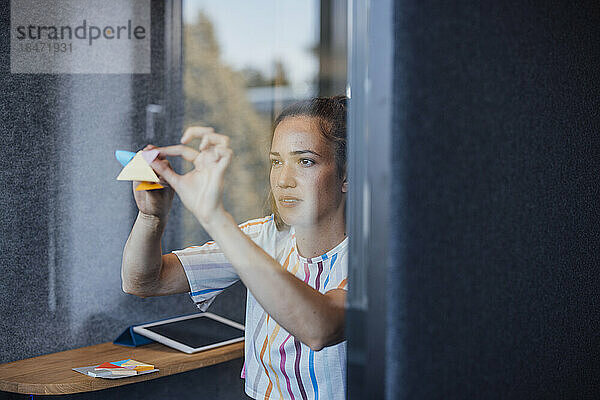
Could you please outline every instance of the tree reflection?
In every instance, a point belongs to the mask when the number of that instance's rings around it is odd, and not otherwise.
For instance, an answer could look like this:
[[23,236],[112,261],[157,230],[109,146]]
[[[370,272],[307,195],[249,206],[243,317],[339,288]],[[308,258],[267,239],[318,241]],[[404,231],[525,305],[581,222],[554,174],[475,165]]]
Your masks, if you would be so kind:
[[[248,71],[237,72],[222,61],[220,51],[220,47],[215,36],[213,24],[204,13],[200,12],[195,23],[184,25],[184,75],[183,80],[185,100],[184,126],[198,125],[213,126],[217,132],[231,136],[231,146],[235,153],[234,159],[228,170],[227,183],[224,196],[224,203],[228,211],[239,221],[258,217],[267,212],[266,199],[268,192],[268,177],[269,165],[268,154],[271,124],[270,116],[262,115],[254,109],[247,97],[246,88],[253,84],[247,80],[252,76],[259,80],[268,81],[264,76],[248,75]],[[199,226],[191,215],[185,215],[185,241],[194,240],[194,232],[198,231]],[[285,77],[282,64],[278,76]]]

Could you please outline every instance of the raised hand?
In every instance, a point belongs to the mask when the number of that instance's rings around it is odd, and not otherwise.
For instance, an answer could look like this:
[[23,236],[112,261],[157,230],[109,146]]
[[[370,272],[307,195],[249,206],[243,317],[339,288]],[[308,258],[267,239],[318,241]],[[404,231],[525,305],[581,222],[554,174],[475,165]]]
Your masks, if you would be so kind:
[[[210,223],[211,219],[224,211],[222,203],[223,183],[224,173],[230,162],[233,153],[229,146],[229,137],[215,133],[213,128],[207,127],[189,127],[181,138],[182,145],[154,148],[159,151],[159,156],[150,166],[177,192],[185,207],[192,212],[203,225]],[[183,175],[178,175],[164,158],[166,156],[177,156],[193,163],[195,169]],[[201,142],[197,150],[185,145],[196,138],[200,138]]]
[[[152,216],[160,218],[166,218],[170,209],[174,193],[173,189],[167,186],[163,189],[155,190],[148,190],[136,191],[135,189],[141,182],[133,182],[133,191],[136,204],[140,212],[148,216]],[[159,155],[152,165],[164,165],[165,168],[170,168],[169,162],[165,158],[164,156]],[[150,150],[158,148],[152,145],[148,145],[142,150]]]

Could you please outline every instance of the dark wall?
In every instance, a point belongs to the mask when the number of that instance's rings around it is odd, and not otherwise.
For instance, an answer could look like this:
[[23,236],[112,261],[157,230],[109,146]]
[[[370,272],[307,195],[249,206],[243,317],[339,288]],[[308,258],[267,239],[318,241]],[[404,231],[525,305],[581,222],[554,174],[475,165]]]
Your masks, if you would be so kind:
[[432,398],[598,398],[600,394],[599,215],[600,51],[600,2],[440,2],[403,0],[395,5],[394,138],[394,172],[395,180],[392,249],[397,262],[391,276],[389,308],[392,319],[389,333],[396,352],[389,363],[388,378],[396,384],[391,398],[427,399]]

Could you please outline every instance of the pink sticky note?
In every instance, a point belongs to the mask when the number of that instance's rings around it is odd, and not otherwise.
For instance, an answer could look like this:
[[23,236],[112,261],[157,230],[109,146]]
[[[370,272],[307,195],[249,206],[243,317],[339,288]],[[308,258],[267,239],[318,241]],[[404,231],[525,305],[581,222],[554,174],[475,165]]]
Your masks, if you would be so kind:
[[154,149],[152,150],[144,151],[142,152],[142,156],[147,163],[150,164],[154,161],[159,154],[159,151]]

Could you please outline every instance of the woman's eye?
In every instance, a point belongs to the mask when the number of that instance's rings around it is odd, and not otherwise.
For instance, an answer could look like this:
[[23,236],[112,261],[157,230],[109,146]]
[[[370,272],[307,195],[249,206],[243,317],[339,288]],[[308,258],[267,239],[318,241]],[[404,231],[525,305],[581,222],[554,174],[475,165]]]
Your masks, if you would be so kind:
[[312,166],[314,163],[314,161],[310,159],[300,159],[299,161],[300,165],[305,166]]
[[280,164],[281,163],[280,161],[275,159],[271,159],[271,164],[272,166],[276,166]]

